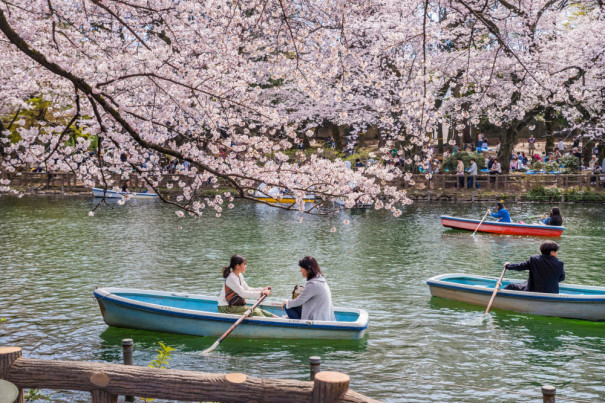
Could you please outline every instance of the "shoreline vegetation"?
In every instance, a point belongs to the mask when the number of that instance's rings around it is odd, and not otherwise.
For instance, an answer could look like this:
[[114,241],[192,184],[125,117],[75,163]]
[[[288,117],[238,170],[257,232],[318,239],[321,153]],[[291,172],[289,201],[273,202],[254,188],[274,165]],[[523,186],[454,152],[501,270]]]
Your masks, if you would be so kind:
[[[568,187],[545,184],[547,175],[529,175],[525,177],[518,175],[500,175],[498,178],[501,183],[499,188],[480,187],[479,189],[459,189],[455,187],[459,177],[453,174],[435,175],[435,181],[429,184],[429,188],[423,183],[417,183],[413,186],[407,186],[408,197],[415,202],[476,202],[502,200],[518,202],[601,203],[605,203],[605,192],[603,186],[590,185],[586,186],[578,185],[582,179],[590,179],[590,175],[582,174],[560,176],[562,182],[568,182]],[[63,178],[63,174],[53,174],[54,178],[49,182],[45,173],[27,173],[18,176],[15,182],[20,183],[14,188],[28,196],[64,196],[91,197],[91,189],[85,187],[79,183],[74,184],[73,179]],[[198,195],[202,197],[210,197],[227,192],[234,192],[234,189],[227,186],[219,186],[218,188],[208,187]],[[178,194],[178,190],[162,188],[169,198]],[[481,183],[489,181],[490,175],[479,175],[478,179]],[[504,189],[504,183],[510,184],[511,190]],[[520,191],[518,187],[527,188],[527,191]],[[137,185],[132,188],[137,190]]]

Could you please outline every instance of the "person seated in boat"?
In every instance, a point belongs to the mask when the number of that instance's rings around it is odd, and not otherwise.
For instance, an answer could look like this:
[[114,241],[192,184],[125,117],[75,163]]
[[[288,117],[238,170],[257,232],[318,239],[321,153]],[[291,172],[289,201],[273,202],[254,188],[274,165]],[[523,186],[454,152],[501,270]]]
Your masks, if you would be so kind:
[[556,226],[562,226],[563,221],[561,216],[560,209],[557,207],[553,207],[550,212],[549,217],[545,218],[542,222],[547,225]]
[[330,289],[315,258],[307,256],[298,261],[302,276],[308,280],[299,296],[294,299],[287,300],[282,303],[282,307],[291,319],[330,321],[335,321],[334,309],[332,303]]
[[565,279],[564,263],[557,258],[559,246],[555,241],[545,241],[540,246],[541,255],[535,255],[530,257],[526,262],[515,264],[508,262],[504,263],[504,267],[509,270],[521,271],[525,270],[529,270],[529,277],[528,281],[517,284],[510,284],[503,288],[509,290],[540,292],[545,293],[559,293],[559,283]]
[[[221,290],[218,303],[218,313],[236,314],[241,315],[245,313],[247,309],[245,298],[257,299],[264,295],[269,296],[271,293],[271,287],[267,286],[263,288],[253,288],[249,287],[245,280],[243,275],[246,271],[247,265],[247,258],[236,254],[231,257],[229,266],[223,267],[222,272],[225,279],[225,283]],[[256,307],[250,316],[273,317],[278,317],[271,313]]]
[[126,192],[130,191],[128,189],[130,185],[130,184],[129,180],[127,180],[122,184],[121,190],[122,192]]
[[497,203],[497,212],[493,213],[490,209],[489,211],[492,217],[497,218],[498,218],[498,222],[509,223],[511,222],[511,219],[510,214],[506,208],[504,206],[503,201],[501,201]]

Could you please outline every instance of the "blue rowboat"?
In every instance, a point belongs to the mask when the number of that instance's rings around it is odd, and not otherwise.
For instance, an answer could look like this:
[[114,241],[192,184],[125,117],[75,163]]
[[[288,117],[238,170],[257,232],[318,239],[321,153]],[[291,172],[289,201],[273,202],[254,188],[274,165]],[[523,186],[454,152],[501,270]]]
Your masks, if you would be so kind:
[[[110,326],[190,335],[220,337],[242,315],[224,314],[217,312],[218,298],[193,294],[124,288],[96,288],[93,293],[99,305],[104,321]],[[253,338],[316,339],[362,339],[368,326],[369,318],[367,311],[360,309],[335,308],[336,321],[306,321],[283,318],[247,317],[228,337]],[[260,304],[261,308],[277,315],[284,315],[280,303]]]
[[[522,282],[524,280],[514,280],[505,278],[502,282],[502,287],[498,292],[493,303],[492,307],[506,310],[539,315],[579,319],[594,321],[605,321],[605,287],[590,286],[569,284],[561,284],[559,294],[507,290],[502,289],[509,284]],[[430,289],[432,296],[444,298],[478,305],[487,306],[495,287],[498,277],[492,277],[455,273],[441,275],[430,278],[426,282]]]
[[93,197],[100,198],[120,198],[120,199],[124,198],[147,199],[154,199],[160,197],[155,193],[150,193],[140,192],[142,193],[134,192],[118,192],[111,190],[106,190],[99,188],[92,188],[93,193]]

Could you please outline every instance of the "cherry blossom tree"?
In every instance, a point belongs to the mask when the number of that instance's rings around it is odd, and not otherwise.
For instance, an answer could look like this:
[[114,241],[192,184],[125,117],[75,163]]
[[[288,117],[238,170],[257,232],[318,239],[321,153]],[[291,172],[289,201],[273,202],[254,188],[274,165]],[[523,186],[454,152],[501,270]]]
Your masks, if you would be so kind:
[[[431,156],[431,136],[444,121],[453,121],[457,131],[487,121],[502,128],[506,142],[502,152],[508,154],[517,132],[552,107],[592,137],[602,136],[603,40],[603,5],[599,2],[569,3],[562,1],[436,1],[254,0],[250,2],[163,0],[33,0],[23,4],[0,0],[0,52],[8,57],[0,60],[1,114],[17,117],[3,132],[3,171],[52,160],[59,170],[75,172],[88,186],[116,187],[109,174],[137,175],[166,200],[198,215],[207,207],[220,216],[224,201],[236,195],[229,194],[206,200],[198,197],[204,185],[226,183],[242,198],[250,198],[260,182],[293,191],[299,201],[305,193],[312,192],[325,202],[341,196],[351,205],[359,201],[400,214],[400,206],[410,202],[396,181],[411,179],[409,169],[425,164]],[[391,147],[396,147],[405,164],[403,168],[381,163],[353,172],[342,161],[325,159],[322,152],[290,158],[286,152],[325,123],[350,126],[351,141],[370,124],[378,127],[387,140],[375,159],[387,161]],[[32,95],[53,102],[56,121],[28,127],[19,124],[18,112]],[[188,180],[166,178],[160,163],[166,156],[186,163]],[[163,197],[163,187],[180,187],[183,193],[176,200]],[[299,209],[315,213],[320,205],[296,204]],[[80,135],[65,141],[76,129]]]

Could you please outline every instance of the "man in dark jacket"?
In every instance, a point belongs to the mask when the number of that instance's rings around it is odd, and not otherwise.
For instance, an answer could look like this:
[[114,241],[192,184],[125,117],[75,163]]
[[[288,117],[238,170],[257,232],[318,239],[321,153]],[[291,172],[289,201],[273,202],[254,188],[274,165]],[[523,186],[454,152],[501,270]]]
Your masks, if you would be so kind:
[[513,264],[506,262],[504,266],[508,269],[518,271],[529,270],[529,277],[528,281],[517,284],[510,284],[504,288],[510,290],[529,291],[547,293],[559,293],[559,282],[565,279],[564,263],[557,258],[558,250],[559,247],[557,243],[552,241],[545,241],[540,246],[541,255],[536,255],[532,256],[524,263]]

